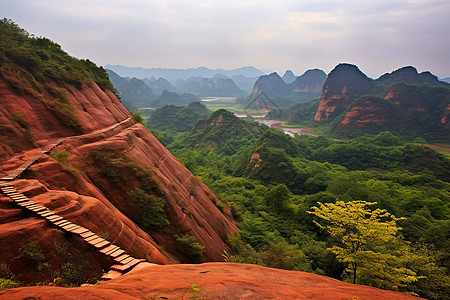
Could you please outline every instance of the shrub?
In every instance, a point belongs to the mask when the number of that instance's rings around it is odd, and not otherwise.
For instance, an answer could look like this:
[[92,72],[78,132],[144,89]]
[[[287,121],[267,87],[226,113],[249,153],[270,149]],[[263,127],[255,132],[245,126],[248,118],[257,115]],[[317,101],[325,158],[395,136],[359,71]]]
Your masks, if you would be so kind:
[[182,236],[177,236],[176,238],[178,245],[179,250],[186,255],[191,258],[200,258],[203,254],[205,250],[205,247],[199,243],[198,242],[195,237],[187,234],[186,234]]
[[62,276],[67,283],[72,286],[78,286],[85,282],[86,282],[86,277],[85,279],[84,272],[85,266],[82,264],[78,264],[70,257],[69,256],[69,261],[61,267]]
[[130,206],[138,213],[138,218],[137,222],[142,228],[147,229],[163,228],[169,225],[169,221],[168,220],[164,209],[165,207],[165,202],[162,198],[146,193],[145,191],[138,188],[134,188],[131,192],[130,196],[129,201]]
[[27,258],[31,263],[37,267],[45,260],[45,257],[41,248],[38,242],[34,241],[27,244],[23,246],[19,249],[19,256]]
[[144,119],[142,115],[139,112],[131,110],[129,111],[133,118],[136,122],[144,124],[143,123]]

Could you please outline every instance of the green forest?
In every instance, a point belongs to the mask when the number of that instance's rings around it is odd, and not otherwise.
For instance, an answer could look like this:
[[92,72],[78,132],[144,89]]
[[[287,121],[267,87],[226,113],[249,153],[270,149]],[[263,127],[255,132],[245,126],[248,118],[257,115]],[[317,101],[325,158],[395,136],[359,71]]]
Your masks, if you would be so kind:
[[432,299],[449,299],[450,291],[449,263],[450,243],[450,163],[449,156],[431,149],[424,144],[407,142],[389,132],[338,141],[324,137],[300,136],[290,137],[280,130],[237,117],[224,109],[213,113],[206,119],[199,119],[191,131],[175,133],[173,129],[164,131],[154,125],[148,125],[150,129],[171,152],[190,170],[211,188],[225,205],[219,204],[219,210],[230,209],[241,231],[236,236],[230,237],[231,250],[223,254],[225,261],[256,264],[283,269],[311,272],[355,283],[404,292]]

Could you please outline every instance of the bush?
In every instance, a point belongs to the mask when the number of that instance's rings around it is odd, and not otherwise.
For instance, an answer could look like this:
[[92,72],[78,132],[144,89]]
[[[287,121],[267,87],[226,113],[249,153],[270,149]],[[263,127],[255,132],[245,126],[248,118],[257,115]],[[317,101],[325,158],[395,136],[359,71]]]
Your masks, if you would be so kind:
[[147,230],[152,229],[163,228],[169,225],[169,222],[166,215],[165,210],[165,202],[162,198],[146,193],[145,191],[138,188],[134,188],[131,192],[130,196],[129,201],[130,206],[137,212],[138,216],[137,223],[143,228]]
[[144,119],[142,115],[139,112],[131,110],[132,111],[129,111],[135,121],[139,123],[143,124]]
[[200,258],[203,254],[205,250],[205,247],[199,243],[198,242],[194,236],[191,236],[186,234],[182,236],[177,236],[176,238],[178,245],[179,250],[184,254],[191,258],[195,259],[196,258]]
[[45,260],[45,257],[41,248],[38,242],[34,241],[27,244],[23,246],[19,249],[19,256],[27,258],[31,263],[37,267]]

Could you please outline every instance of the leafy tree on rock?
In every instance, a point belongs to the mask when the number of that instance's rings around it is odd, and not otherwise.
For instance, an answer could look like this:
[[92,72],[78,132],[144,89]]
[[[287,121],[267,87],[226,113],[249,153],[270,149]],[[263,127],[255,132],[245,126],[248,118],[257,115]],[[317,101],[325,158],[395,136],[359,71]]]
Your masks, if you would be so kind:
[[416,273],[406,267],[406,262],[409,245],[396,234],[400,228],[395,223],[403,218],[397,218],[383,209],[372,210],[366,206],[376,205],[376,202],[356,201],[345,202],[338,201],[334,203],[318,203],[318,207],[312,207],[310,213],[326,222],[322,224],[314,221],[317,226],[329,232],[335,245],[327,249],[335,254],[338,260],[348,265],[347,269],[351,275],[353,283],[367,284],[381,288],[396,289],[409,283],[417,281]]

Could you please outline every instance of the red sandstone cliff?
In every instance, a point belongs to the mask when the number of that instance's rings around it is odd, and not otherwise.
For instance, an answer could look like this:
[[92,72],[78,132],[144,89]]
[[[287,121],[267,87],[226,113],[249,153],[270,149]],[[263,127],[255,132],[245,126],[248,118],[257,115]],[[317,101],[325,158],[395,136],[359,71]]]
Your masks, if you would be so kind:
[[[20,180],[15,182],[15,187],[33,201],[47,207],[72,222],[83,226],[100,236],[104,236],[137,258],[146,258],[152,262],[162,264],[190,259],[178,247],[174,234],[189,234],[205,247],[203,259],[216,261],[222,259],[221,254],[227,249],[226,238],[237,231],[229,211],[221,212],[211,201],[220,202],[208,188],[175,159],[143,125],[133,121],[127,111],[109,90],[104,91],[95,84],[80,90],[72,87],[67,98],[84,134],[102,132],[96,135],[82,135],[59,119],[37,97],[19,95],[0,80],[0,131],[2,136],[0,176],[4,176],[56,139],[66,137],[66,140],[52,152],[67,151],[70,155],[68,165],[64,166],[46,154],[25,173]],[[61,239],[72,249],[77,249],[77,253],[72,254],[89,263],[93,273],[107,269],[110,263],[81,240],[66,236],[44,220],[35,218],[15,207],[12,200],[0,194],[0,240],[10,242],[0,244],[0,263],[7,263],[15,274],[24,274],[20,281],[45,281],[52,278],[49,270],[58,271],[66,254],[60,254],[57,245]],[[141,183],[134,174],[126,174],[126,182],[118,184],[105,175],[93,159],[92,152],[98,149],[105,149],[155,176],[166,204],[166,213],[171,225],[163,230],[142,230],[131,219],[136,213],[129,205],[130,189],[135,187],[141,188]],[[20,248],[32,242],[38,242],[44,253],[48,272],[43,272],[38,279],[28,261],[18,256]],[[103,132],[107,127],[123,122],[112,130]]]
[[372,81],[355,66],[348,64],[339,64],[329,74],[325,82],[321,98],[317,112],[314,119],[319,122],[331,120],[343,112],[352,101],[365,94],[372,88]]

